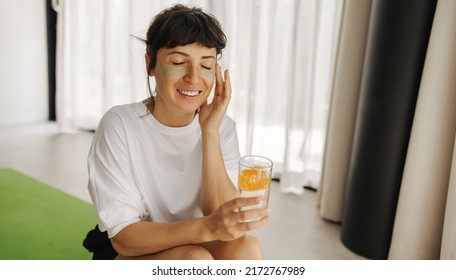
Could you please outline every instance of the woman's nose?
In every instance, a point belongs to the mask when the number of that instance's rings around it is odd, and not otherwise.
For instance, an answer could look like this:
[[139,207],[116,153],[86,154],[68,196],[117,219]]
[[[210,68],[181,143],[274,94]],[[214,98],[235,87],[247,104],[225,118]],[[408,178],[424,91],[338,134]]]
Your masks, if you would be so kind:
[[193,66],[189,66],[187,69],[186,74],[184,77],[184,79],[186,82],[194,84],[194,83],[198,83],[200,79],[201,73],[200,69],[198,69],[198,67]]

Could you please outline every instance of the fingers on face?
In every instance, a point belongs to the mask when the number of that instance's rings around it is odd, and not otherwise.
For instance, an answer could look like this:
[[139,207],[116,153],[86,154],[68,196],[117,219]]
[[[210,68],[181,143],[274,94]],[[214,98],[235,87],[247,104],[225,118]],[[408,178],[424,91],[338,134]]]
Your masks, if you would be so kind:
[[216,66],[216,88],[217,90],[216,95],[219,96],[227,97],[231,97],[231,84],[229,71],[230,70],[226,69],[225,70],[222,78],[222,72],[221,67],[218,63]]
[[215,67],[216,79],[218,83],[222,78],[221,73],[221,68],[220,64],[217,63]]
[[229,98],[231,97],[231,84],[229,71],[227,68],[224,72],[225,81],[224,82],[224,88],[225,96]]
[[218,64],[216,64],[216,88],[218,92],[215,93],[218,94],[219,94],[223,92],[223,81],[221,73],[221,66]]

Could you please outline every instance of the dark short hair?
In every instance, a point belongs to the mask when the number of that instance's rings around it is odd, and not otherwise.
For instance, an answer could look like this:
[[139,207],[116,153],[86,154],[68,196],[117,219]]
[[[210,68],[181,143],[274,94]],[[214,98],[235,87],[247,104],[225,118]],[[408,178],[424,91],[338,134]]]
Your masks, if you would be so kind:
[[221,51],[226,45],[226,36],[223,31],[219,22],[214,16],[204,12],[199,8],[194,7],[192,8],[177,4],[159,13],[153,20],[148,29],[146,41],[146,51],[150,58],[148,68],[148,73],[156,64],[156,56],[159,49],[164,48],[173,48],[179,46],[196,43],[209,48],[215,48],[217,55],[221,55]]

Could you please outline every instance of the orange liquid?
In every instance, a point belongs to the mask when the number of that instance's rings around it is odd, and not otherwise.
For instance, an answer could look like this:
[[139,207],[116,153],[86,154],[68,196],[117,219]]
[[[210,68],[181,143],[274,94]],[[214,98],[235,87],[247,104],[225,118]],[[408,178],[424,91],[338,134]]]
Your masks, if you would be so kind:
[[238,180],[238,184],[241,189],[245,191],[255,191],[262,190],[268,187],[270,183],[270,178],[268,174],[265,170],[255,168],[253,169],[248,169],[242,170],[239,176]]

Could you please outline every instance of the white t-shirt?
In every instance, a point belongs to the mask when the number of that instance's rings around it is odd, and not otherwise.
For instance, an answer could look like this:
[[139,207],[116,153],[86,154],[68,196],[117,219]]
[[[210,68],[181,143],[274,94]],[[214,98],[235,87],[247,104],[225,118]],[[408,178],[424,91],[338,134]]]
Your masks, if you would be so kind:
[[[197,115],[189,126],[175,128],[165,126],[158,122],[142,102],[113,107],[105,113],[98,126],[88,155],[89,191],[97,211],[98,223],[101,231],[107,231],[110,238],[114,236],[127,225],[140,221],[167,222],[186,220],[202,216],[199,198],[202,181],[202,138]],[[237,162],[240,156],[238,140],[234,121],[225,115],[220,127],[220,142],[226,171],[236,187]]]

